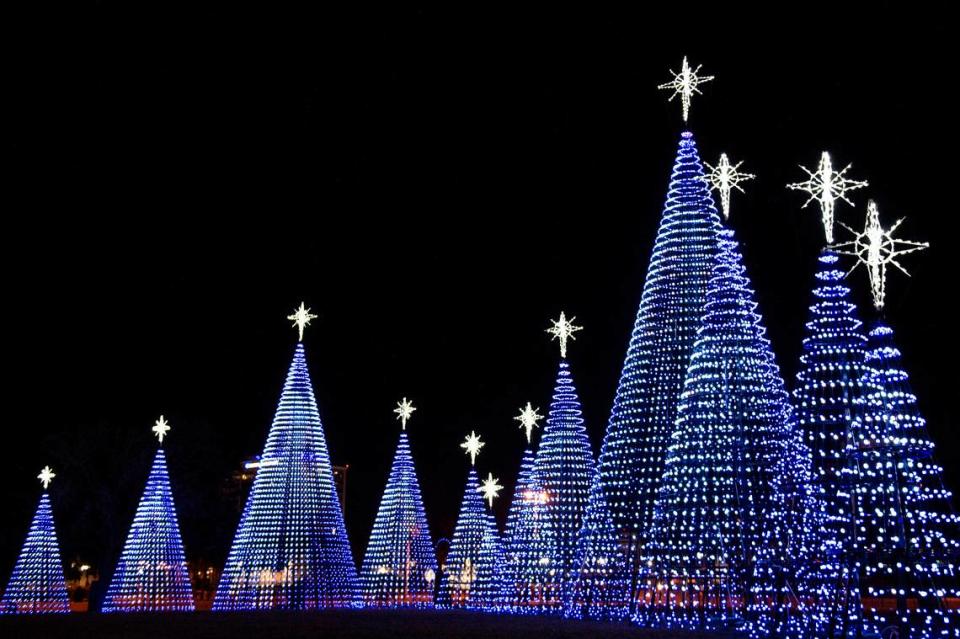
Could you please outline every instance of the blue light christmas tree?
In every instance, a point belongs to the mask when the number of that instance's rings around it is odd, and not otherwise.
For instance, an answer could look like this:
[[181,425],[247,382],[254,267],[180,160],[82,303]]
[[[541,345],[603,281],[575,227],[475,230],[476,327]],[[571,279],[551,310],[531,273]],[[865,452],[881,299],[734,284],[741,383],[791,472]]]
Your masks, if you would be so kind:
[[70,609],[59,545],[56,534],[48,490],[50,482],[56,476],[47,465],[38,476],[44,489],[24,544],[0,603],[0,614],[69,613]]
[[636,621],[646,626],[728,629],[744,625],[755,560],[770,543],[768,518],[783,512],[784,501],[778,491],[777,474],[792,465],[783,459],[798,452],[792,412],[770,348],[738,249],[730,231],[725,231],[708,289],[702,325],[694,345],[649,534],[643,554]]
[[474,432],[461,445],[471,457],[471,465],[462,502],[442,579],[438,603],[445,607],[489,611],[497,611],[501,605],[503,551],[495,521],[491,513],[487,513],[481,494],[482,490],[475,467],[476,456],[484,444]]
[[[194,605],[191,584],[172,494],[164,451],[162,447],[157,450],[146,486],[137,509],[125,544],[102,606],[102,612],[194,611]],[[161,444],[170,427],[162,416],[152,428]]]
[[[890,326],[881,318],[874,323],[868,335],[862,384],[864,391],[848,445],[848,483],[853,488],[855,531],[851,597],[862,600],[862,610],[854,610],[845,632],[849,637],[885,633],[905,639],[931,639],[935,637],[960,637],[960,620],[954,603],[960,595],[960,571],[957,564],[960,553],[960,519],[952,508],[952,494],[943,484],[943,469],[934,458],[935,447],[920,412]],[[865,230],[844,246],[867,267],[875,306],[879,312],[884,307],[886,266],[892,264],[904,271],[897,259],[900,255],[923,248],[927,245],[892,237],[900,221],[887,230],[880,225],[876,204],[870,201]]]
[[664,457],[677,414],[677,407],[696,332],[700,325],[709,277],[716,251],[720,223],[692,132],[683,132],[681,139],[631,338],[598,462],[590,502],[581,534],[577,564],[567,611],[568,616],[614,619],[622,619],[628,614],[636,585],[640,545],[652,523],[653,506],[664,470]]
[[[218,587],[213,610],[274,609],[318,609],[356,606],[359,602],[359,585],[335,485],[332,467],[306,361],[304,346],[300,340],[297,345],[255,479]],[[304,328],[314,316],[302,305],[290,318],[299,329],[301,340]]]
[[564,587],[569,584],[576,559],[577,542],[588,500],[593,474],[593,459],[577,392],[566,356],[568,342],[581,327],[576,326],[561,313],[559,318],[548,331],[560,344],[561,359],[546,425],[536,455],[533,474],[539,488],[543,491],[544,533],[540,542],[535,544],[534,550],[549,569],[547,576],[553,583],[546,590],[550,596],[540,604],[544,611],[561,612],[565,596]]
[[405,427],[415,407],[404,398],[395,411],[402,424],[402,429],[388,480],[371,533],[361,570],[361,581],[364,605],[370,607],[431,607],[433,603],[433,590],[437,566],[419,484]]
[[550,559],[555,556],[555,547],[545,521],[545,494],[534,475],[534,463],[535,457],[532,441],[532,433],[542,416],[528,403],[517,419],[526,433],[527,446],[524,451],[508,515],[504,539],[503,594],[502,609],[517,614],[537,614],[543,611],[545,603],[556,600],[555,581],[551,576]]

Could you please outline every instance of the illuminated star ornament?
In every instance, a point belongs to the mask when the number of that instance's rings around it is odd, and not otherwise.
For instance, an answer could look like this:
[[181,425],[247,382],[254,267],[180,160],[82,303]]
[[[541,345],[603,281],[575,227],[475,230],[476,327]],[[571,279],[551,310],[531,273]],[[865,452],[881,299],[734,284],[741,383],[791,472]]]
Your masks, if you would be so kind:
[[558,339],[560,343],[560,352],[562,358],[566,359],[567,339],[575,340],[574,334],[584,328],[580,326],[575,326],[572,322],[577,318],[571,317],[569,321],[565,318],[565,314],[561,312],[559,320],[549,320],[554,324],[545,331],[552,335],[552,339]]
[[56,475],[49,466],[45,466],[37,477],[40,481],[43,486],[44,490],[48,489],[49,485],[54,477],[56,477]]
[[717,166],[712,166],[708,163],[704,163],[709,171],[707,177],[712,189],[719,192],[724,219],[728,221],[730,212],[730,197],[732,189],[736,189],[741,192],[745,192],[739,183],[756,178],[755,175],[739,171],[742,161],[735,164],[731,164],[726,153],[721,153]]
[[397,415],[397,419],[401,421],[402,426],[402,430],[405,430],[406,423],[411,418],[412,414],[416,409],[416,407],[404,397],[402,401],[397,403],[397,407],[393,412]]
[[852,180],[845,177],[845,173],[851,168],[852,164],[848,164],[845,168],[838,172],[833,169],[830,153],[823,151],[819,164],[815,171],[811,171],[801,165],[800,168],[808,174],[809,179],[803,182],[792,183],[787,185],[787,189],[803,191],[810,195],[809,199],[803,204],[803,208],[815,201],[819,203],[824,227],[827,245],[833,243],[834,212],[836,201],[841,200],[853,206],[853,202],[847,197],[846,192],[867,186],[869,182]]
[[162,444],[164,438],[171,428],[162,415],[155,423],[151,430],[154,432],[157,437],[160,444]]
[[530,402],[527,402],[526,406],[522,408],[520,414],[513,418],[521,423],[520,428],[525,429],[528,444],[530,444],[533,430],[538,427],[538,422],[543,416],[538,413],[538,409],[533,408]]
[[475,465],[476,457],[480,450],[485,444],[481,441],[479,436],[475,434],[472,430],[471,433],[460,446],[461,448],[465,449],[466,454],[469,454],[471,458],[471,465]]
[[287,319],[292,321],[294,326],[298,328],[299,332],[299,341],[302,341],[305,327],[309,324],[312,319],[316,319],[318,316],[310,313],[310,309],[305,307],[305,303],[301,302],[300,307],[294,311],[294,313],[288,316]]
[[862,264],[866,266],[868,272],[874,304],[878,310],[883,308],[885,299],[886,266],[890,263],[909,277],[908,271],[896,260],[899,256],[928,248],[928,243],[898,239],[893,237],[894,232],[906,218],[901,218],[888,229],[884,229],[879,222],[879,213],[874,200],[868,201],[865,225],[863,232],[859,233],[842,223],[840,224],[855,236],[852,240],[835,246],[838,252],[856,257],[858,261],[851,270]]
[[667,101],[671,101],[679,95],[681,99],[683,119],[687,123],[692,95],[697,94],[702,94],[698,87],[703,83],[713,80],[715,76],[699,76],[698,73],[703,65],[698,65],[695,70],[690,68],[686,57],[684,56],[679,74],[670,69],[674,77],[672,81],[659,85],[657,89],[674,91]]
[[478,490],[483,493],[483,497],[488,501],[488,506],[492,509],[493,500],[499,496],[499,493],[504,487],[498,483],[498,479],[493,477],[492,473],[488,473],[488,477],[484,480]]

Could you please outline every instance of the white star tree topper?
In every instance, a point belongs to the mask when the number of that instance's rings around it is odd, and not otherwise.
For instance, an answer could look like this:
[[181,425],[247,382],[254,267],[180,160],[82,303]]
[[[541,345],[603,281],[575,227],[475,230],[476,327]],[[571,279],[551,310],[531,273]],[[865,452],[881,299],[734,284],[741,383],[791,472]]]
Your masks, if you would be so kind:
[[493,505],[493,500],[499,496],[499,492],[503,489],[503,486],[499,484],[499,480],[493,477],[492,473],[488,473],[488,477],[484,480],[478,490],[483,493],[483,497],[488,501],[488,505],[491,509]]
[[739,183],[753,179],[755,175],[739,171],[742,161],[735,164],[731,164],[726,153],[721,153],[717,166],[712,166],[708,163],[704,163],[709,171],[707,177],[712,189],[718,191],[720,195],[722,212],[725,220],[729,220],[730,208],[730,197],[732,189],[737,189],[743,194],[744,190]]
[[929,248],[929,243],[905,240],[893,237],[894,232],[906,218],[901,218],[887,230],[880,225],[878,209],[874,201],[868,202],[864,231],[859,233],[841,222],[842,226],[854,235],[853,239],[835,246],[838,252],[856,257],[857,261],[850,273],[863,263],[868,272],[874,304],[878,310],[883,308],[885,300],[886,266],[890,263],[909,277],[910,273],[896,260],[899,256]]
[[461,448],[465,449],[466,454],[469,454],[471,458],[471,466],[475,465],[476,457],[480,450],[485,444],[481,441],[479,436],[472,430],[471,433],[460,446]]
[[305,307],[305,303],[301,302],[300,307],[294,311],[294,313],[288,316],[287,319],[292,321],[294,326],[298,328],[299,334],[299,341],[303,342],[304,328],[309,324],[312,319],[316,319],[318,316],[310,313],[310,309]]
[[713,80],[715,76],[701,76],[697,75],[703,65],[698,65],[695,70],[690,68],[686,57],[684,56],[680,72],[676,73],[671,68],[670,73],[674,76],[672,81],[657,86],[662,90],[674,90],[667,101],[671,101],[679,95],[681,100],[683,120],[687,123],[691,103],[691,99],[694,94],[702,94],[698,87],[703,83]]
[[521,429],[525,429],[527,442],[530,444],[533,430],[538,427],[538,422],[543,416],[538,413],[538,409],[532,407],[531,403],[527,402],[526,406],[522,408],[520,414],[513,419],[519,421]]
[[397,407],[393,412],[397,415],[397,419],[401,421],[402,428],[405,432],[406,423],[411,417],[413,412],[417,410],[415,406],[404,397],[402,401],[397,403]]
[[582,330],[582,326],[575,326],[572,322],[577,318],[573,317],[567,320],[563,311],[561,312],[559,320],[549,320],[554,324],[545,331],[552,335],[552,339],[558,339],[560,343],[560,349],[561,357],[565,359],[567,350],[567,340],[575,340],[574,333]]
[[169,424],[165,419],[162,414],[151,429],[157,437],[160,444],[162,445],[163,440],[171,428]]
[[800,165],[801,169],[807,173],[809,177],[806,181],[788,184],[787,189],[803,191],[810,195],[809,199],[801,206],[805,207],[815,201],[819,203],[827,244],[834,244],[834,213],[836,202],[840,199],[853,207],[853,203],[847,196],[847,192],[868,186],[868,182],[848,179],[844,176],[853,164],[849,164],[839,172],[834,170],[829,152],[823,151],[817,170],[812,171]]
[[48,465],[45,466],[37,477],[40,481],[43,486],[44,490],[47,490],[52,480],[56,475]]

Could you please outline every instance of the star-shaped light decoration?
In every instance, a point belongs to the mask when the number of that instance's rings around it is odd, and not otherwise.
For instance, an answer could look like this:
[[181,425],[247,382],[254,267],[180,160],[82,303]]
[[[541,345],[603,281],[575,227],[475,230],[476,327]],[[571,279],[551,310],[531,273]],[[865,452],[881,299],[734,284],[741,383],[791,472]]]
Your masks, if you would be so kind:
[[294,313],[288,316],[287,319],[292,321],[294,326],[298,328],[299,332],[299,341],[302,341],[305,327],[309,324],[312,319],[316,319],[318,316],[310,313],[310,309],[305,307],[305,303],[301,302],[300,307],[294,311]]
[[49,466],[45,466],[37,477],[40,481],[43,486],[44,490],[47,490],[52,480],[56,475]]
[[853,206],[853,202],[847,197],[846,192],[867,186],[869,182],[847,179],[844,174],[851,168],[852,164],[848,164],[845,168],[838,172],[834,170],[829,152],[823,151],[819,164],[815,171],[811,171],[801,165],[800,168],[807,173],[809,177],[806,181],[788,184],[787,189],[804,191],[810,195],[809,199],[803,204],[803,208],[815,201],[819,203],[827,244],[834,244],[834,211],[837,200],[841,200]]
[[721,206],[725,221],[729,219],[731,190],[736,189],[745,192],[739,183],[756,178],[755,175],[739,171],[742,161],[735,164],[731,164],[726,153],[721,153],[717,166],[712,166],[708,163],[704,163],[709,171],[707,178],[712,188],[720,193]]
[[154,432],[157,437],[160,444],[162,444],[164,438],[171,428],[162,415],[155,423],[151,430]]
[[493,500],[499,496],[499,492],[503,489],[503,486],[499,484],[498,479],[493,477],[492,473],[488,473],[488,477],[484,480],[478,490],[483,493],[483,497],[488,501],[488,506],[492,509]]
[[404,397],[402,401],[397,403],[397,407],[393,412],[397,415],[397,419],[401,421],[402,426],[402,430],[405,430],[406,423],[411,418],[412,414],[416,409],[416,407]]
[[687,123],[692,95],[697,94],[702,94],[698,87],[703,83],[713,80],[715,76],[699,76],[698,73],[702,65],[698,65],[695,70],[690,68],[686,57],[684,56],[679,74],[670,69],[674,77],[672,81],[659,85],[657,89],[674,91],[667,101],[671,101],[679,95],[681,99],[683,119]]
[[520,428],[525,429],[528,443],[530,445],[533,429],[538,428],[538,422],[543,416],[538,413],[538,409],[532,407],[531,403],[527,402],[526,406],[522,408],[520,414],[513,418],[521,424]]
[[475,434],[472,430],[471,433],[460,446],[461,448],[465,449],[466,454],[469,454],[471,458],[471,465],[475,465],[475,459],[480,450],[485,444],[481,441],[479,436]]
[[922,250],[929,247],[929,243],[904,240],[892,236],[894,232],[906,218],[901,218],[887,230],[880,225],[878,209],[874,201],[868,201],[864,232],[858,233],[845,224],[839,223],[855,236],[852,240],[835,246],[838,252],[856,257],[858,261],[850,271],[854,270],[861,264],[865,265],[868,272],[874,304],[878,310],[883,308],[885,299],[886,266],[890,263],[909,277],[910,273],[896,260],[901,255]]
[[560,343],[560,347],[561,357],[565,359],[566,355],[567,339],[575,340],[574,333],[580,331],[584,327],[576,326],[571,322],[577,318],[571,317],[569,321],[565,318],[565,314],[561,312],[559,320],[549,320],[554,324],[545,331],[552,335],[552,339],[559,339]]

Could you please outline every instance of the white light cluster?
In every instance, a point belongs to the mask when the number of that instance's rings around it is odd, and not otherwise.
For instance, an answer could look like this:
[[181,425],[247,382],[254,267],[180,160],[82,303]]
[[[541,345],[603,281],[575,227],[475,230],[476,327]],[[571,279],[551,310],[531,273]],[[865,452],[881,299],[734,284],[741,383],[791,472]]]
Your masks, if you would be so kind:
[[848,179],[845,175],[852,165],[848,164],[845,168],[839,171],[834,170],[829,152],[825,151],[821,154],[820,162],[814,172],[802,166],[799,167],[810,176],[806,181],[788,184],[787,189],[803,191],[809,194],[809,199],[801,206],[805,207],[815,201],[819,204],[825,233],[827,245],[834,243],[833,235],[835,206],[837,201],[841,200],[852,206],[853,202],[847,197],[847,192],[867,186],[867,182]]
[[412,414],[416,409],[411,402],[410,402],[404,397],[402,401],[397,403],[397,407],[393,412],[397,415],[397,419],[401,421],[402,430],[405,430],[407,421],[411,418]]
[[865,266],[868,272],[874,304],[877,309],[883,308],[885,300],[886,268],[889,263],[909,277],[908,271],[896,260],[900,256],[930,247],[928,243],[905,240],[892,237],[895,231],[906,218],[901,218],[888,229],[884,229],[880,223],[878,210],[874,201],[870,199],[868,203],[864,231],[859,233],[845,224],[840,224],[855,236],[853,240],[839,244],[835,247],[839,252],[856,257],[858,261],[851,271],[861,264]]
[[698,76],[702,65],[698,65],[695,69],[691,69],[685,56],[682,62],[680,73],[674,72],[671,68],[670,73],[675,77],[669,82],[659,85],[657,89],[674,91],[667,101],[672,101],[675,97],[679,96],[681,100],[683,120],[687,122],[693,94],[700,94],[699,85],[714,79],[714,76]]
[[567,341],[576,339],[574,335],[584,327],[574,325],[573,322],[576,318],[572,316],[568,321],[562,311],[558,320],[550,320],[553,325],[545,331],[552,336],[551,340],[555,339],[559,340],[561,357],[566,359],[567,347]]
[[476,458],[480,451],[480,450],[485,444],[475,432],[471,430],[471,434],[467,436],[464,442],[460,444],[460,447],[464,449],[466,454],[470,455],[471,461],[471,466],[475,465]]
[[309,308],[306,308],[304,303],[302,301],[299,308],[295,310],[293,314],[287,316],[287,319],[292,321],[294,326],[298,329],[298,341],[302,341],[305,327],[310,324],[311,319],[316,319],[318,316],[311,313]]
[[538,427],[538,423],[542,416],[538,413],[538,409],[534,408],[530,402],[527,402],[526,406],[522,408],[520,414],[513,419],[520,422],[520,428],[524,429],[526,435],[527,443],[530,444],[532,440],[532,433],[534,429]]
[[488,502],[488,507],[493,508],[493,500],[499,496],[499,492],[503,489],[503,486],[499,484],[499,480],[493,477],[492,473],[488,473],[488,477],[482,482],[478,490]]
[[731,164],[726,154],[722,152],[716,166],[704,163],[709,172],[707,176],[712,188],[720,194],[723,217],[728,220],[730,215],[731,190],[735,189],[744,192],[741,183],[756,178],[753,174],[739,171],[742,161],[735,164]]

